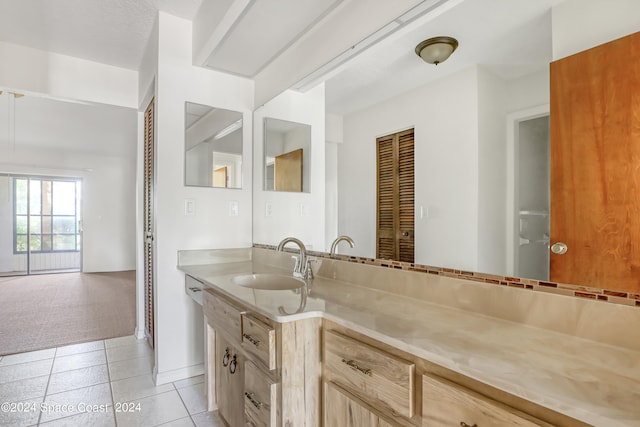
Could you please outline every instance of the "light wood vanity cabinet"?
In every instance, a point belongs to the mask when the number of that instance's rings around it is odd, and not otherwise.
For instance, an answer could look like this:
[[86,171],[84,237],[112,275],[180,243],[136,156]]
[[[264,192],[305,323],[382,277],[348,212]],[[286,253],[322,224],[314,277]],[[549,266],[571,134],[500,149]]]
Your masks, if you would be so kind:
[[323,334],[323,392],[324,412],[323,419],[325,427],[341,426],[356,427],[390,426],[457,427],[545,426],[584,427],[588,425],[476,381],[332,322],[325,320]]
[[533,426],[584,427],[588,425],[444,368],[336,323],[316,317],[282,323],[276,322],[208,287],[203,292],[203,309],[207,322],[207,397],[209,410],[218,410],[230,427],[310,426],[341,427],[458,427]]
[[[319,426],[320,421],[321,365],[319,346],[322,319],[315,318],[283,323],[276,322],[209,288],[203,291],[203,311],[207,321],[207,395],[209,411],[217,409],[230,427]],[[229,370],[234,363],[235,373]]]

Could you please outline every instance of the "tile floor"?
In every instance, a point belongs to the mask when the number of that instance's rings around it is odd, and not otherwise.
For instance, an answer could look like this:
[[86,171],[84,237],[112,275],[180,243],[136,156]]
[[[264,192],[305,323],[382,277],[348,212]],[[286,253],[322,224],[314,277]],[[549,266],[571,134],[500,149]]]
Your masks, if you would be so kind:
[[152,352],[145,340],[136,340],[133,336],[123,337],[0,357],[0,426],[90,426],[94,427],[113,426],[176,426],[206,426],[221,427],[225,425],[215,412],[207,412],[204,394],[204,377],[200,376],[158,386],[153,385],[151,371]]

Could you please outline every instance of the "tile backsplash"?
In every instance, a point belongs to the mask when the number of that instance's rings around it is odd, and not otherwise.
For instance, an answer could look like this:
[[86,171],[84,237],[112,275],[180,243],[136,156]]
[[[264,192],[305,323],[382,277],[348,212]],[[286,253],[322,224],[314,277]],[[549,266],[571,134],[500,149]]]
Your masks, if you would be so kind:
[[[325,252],[308,251],[308,255],[320,258],[329,258],[343,261],[418,272],[479,282],[528,290],[562,295],[636,307],[640,308],[640,294],[623,292],[568,284],[513,277],[493,275],[454,269],[435,267],[405,262],[341,255],[337,254],[332,256]],[[253,244],[255,248],[270,249],[276,249],[273,245]]]

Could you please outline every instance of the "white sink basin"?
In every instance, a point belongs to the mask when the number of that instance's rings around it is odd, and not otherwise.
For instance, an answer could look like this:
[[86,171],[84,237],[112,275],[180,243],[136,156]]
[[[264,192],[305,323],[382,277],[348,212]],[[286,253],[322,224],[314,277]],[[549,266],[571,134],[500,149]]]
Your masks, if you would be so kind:
[[251,274],[235,276],[231,280],[233,284],[249,288],[263,290],[289,290],[301,288],[305,285],[304,281],[295,277],[275,274],[262,273],[264,274]]

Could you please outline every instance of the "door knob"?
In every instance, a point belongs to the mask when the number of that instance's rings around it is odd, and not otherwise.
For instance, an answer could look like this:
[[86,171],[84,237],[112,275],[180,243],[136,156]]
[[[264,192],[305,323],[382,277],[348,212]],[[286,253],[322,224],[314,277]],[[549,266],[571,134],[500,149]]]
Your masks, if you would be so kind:
[[568,247],[565,243],[561,242],[556,242],[550,248],[552,253],[560,255],[567,253]]

